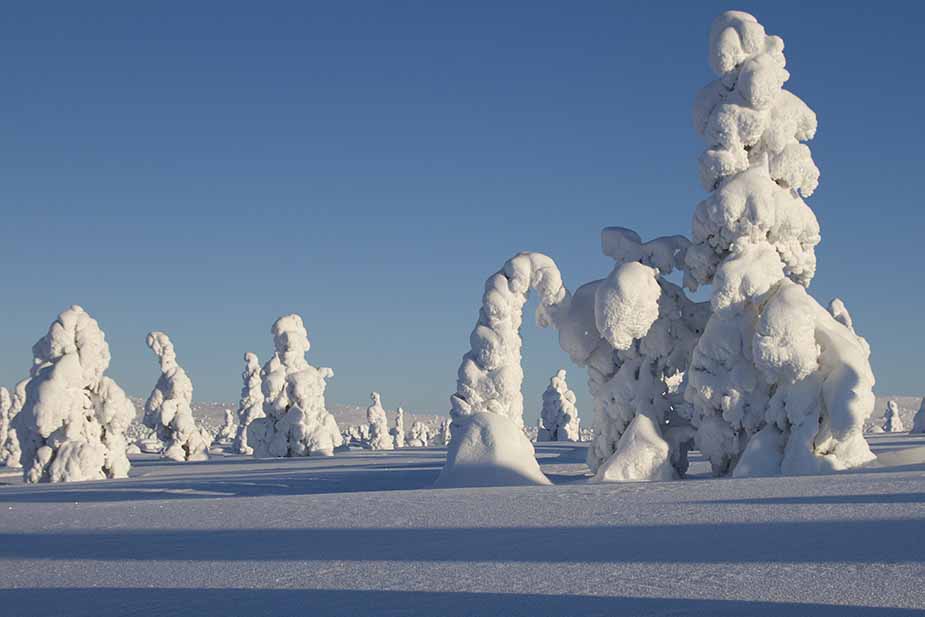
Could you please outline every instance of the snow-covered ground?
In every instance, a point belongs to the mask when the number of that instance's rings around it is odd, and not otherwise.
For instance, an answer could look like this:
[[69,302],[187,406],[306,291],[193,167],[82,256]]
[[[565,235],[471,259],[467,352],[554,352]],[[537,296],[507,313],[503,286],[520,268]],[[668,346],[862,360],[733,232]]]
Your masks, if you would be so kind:
[[655,483],[586,484],[585,444],[539,444],[536,455],[555,486],[431,490],[445,458],[444,449],[408,449],[385,452],[351,451],[327,458],[261,459],[219,455],[204,463],[173,463],[146,455],[134,456],[130,479],[58,485],[22,485],[16,472],[0,469],[0,533],[0,616],[211,615],[224,617],[274,615],[704,615],[886,616],[924,614],[925,588],[925,437],[896,434],[869,437],[880,460],[872,467],[831,476],[715,480],[706,477],[707,466],[695,456],[693,480]]

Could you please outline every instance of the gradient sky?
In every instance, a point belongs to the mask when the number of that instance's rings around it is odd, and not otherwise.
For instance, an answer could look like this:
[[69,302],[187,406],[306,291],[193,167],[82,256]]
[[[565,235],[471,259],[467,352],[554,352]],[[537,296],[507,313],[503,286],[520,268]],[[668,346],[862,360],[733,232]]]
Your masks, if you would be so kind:
[[[36,2],[7,4],[0,22],[0,206],[3,224],[0,246],[0,383],[11,385],[28,374],[32,345],[64,307],[78,302],[96,317],[106,332],[114,358],[109,372],[130,394],[146,396],[158,378],[158,365],[143,341],[151,328],[169,332],[201,400],[237,401],[245,350],[267,359],[273,347],[268,328],[280,313],[300,312],[311,335],[310,362],[335,368],[327,401],[365,405],[370,390],[382,391],[384,405],[445,413],[487,278],[518,250],[543,251],[557,259],[569,289],[608,273],[613,263],[600,254],[599,229],[610,224],[634,228],[644,237],[689,232],[693,208],[705,195],[697,180],[696,157],[703,148],[690,123],[691,98],[712,76],[705,60],[711,19],[730,7],[749,11],[785,41],[791,89],[817,111],[821,128],[811,146],[822,176],[819,190],[808,201],[822,223],[818,273],[810,291],[821,301],[844,297],[858,329],[871,342],[878,393],[925,394],[922,176],[925,97],[921,3],[685,2],[674,4],[599,2],[560,3],[310,2],[222,2]],[[526,417],[534,420],[548,379],[560,365],[567,367],[586,422],[592,417],[584,372],[570,364],[551,333],[532,326],[532,303],[524,332]]]

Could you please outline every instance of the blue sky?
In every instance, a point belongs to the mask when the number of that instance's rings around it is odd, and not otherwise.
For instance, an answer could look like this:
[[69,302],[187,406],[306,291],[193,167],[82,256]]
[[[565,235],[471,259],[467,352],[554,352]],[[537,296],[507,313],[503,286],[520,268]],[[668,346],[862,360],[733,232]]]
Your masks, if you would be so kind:
[[[81,303],[101,322],[112,348],[111,375],[132,394],[146,395],[157,380],[158,368],[143,339],[151,328],[169,332],[202,400],[237,400],[245,350],[267,359],[272,347],[269,326],[283,312],[302,313],[313,344],[309,361],[336,369],[327,394],[330,402],[365,404],[369,390],[381,390],[385,404],[444,413],[478,308],[484,279],[520,250],[543,251],[557,259],[569,288],[606,275],[613,263],[599,253],[599,229],[610,224],[634,228],[644,237],[689,232],[692,211],[704,194],[697,181],[696,157],[703,147],[691,127],[690,106],[696,90],[712,78],[706,62],[706,36],[712,17],[729,8],[748,10],[786,42],[791,89],[816,109],[821,127],[811,146],[822,173],[820,189],[809,201],[822,225],[818,273],[810,291],[823,302],[841,295],[872,346],[879,393],[925,394],[922,251],[925,226],[921,188],[925,87],[921,34],[925,8],[917,3],[601,3],[300,2],[22,3],[21,2],[5,8],[0,27],[0,120],[3,238],[0,242],[0,383],[11,385],[29,371],[32,345],[65,306]],[[548,378],[561,365],[567,367],[584,416],[591,420],[584,372],[570,365],[550,332],[525,327],[526,416],[534,419]]]

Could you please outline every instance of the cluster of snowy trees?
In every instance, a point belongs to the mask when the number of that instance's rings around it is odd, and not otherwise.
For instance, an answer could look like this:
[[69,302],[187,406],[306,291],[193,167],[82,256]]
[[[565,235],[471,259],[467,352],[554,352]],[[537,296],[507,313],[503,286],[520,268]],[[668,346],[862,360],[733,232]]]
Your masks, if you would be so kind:
[[[820,175],[805,142],[815,136],[816,116],[802,100],[782,87],[788,79],[781,38],[768,35],[752,15],[731,10],[715,20],[709,35],[709,61],[717,79],[702,89],[694,104],[694,124],[707,146],[700,158],[700,180],[710,195],[695,208],[691,239],[674,235],[644,242],[633,230],[607,227],[602,234],[602,249],[616,263],[609,275],[569,293],[553,260],[539,253],[519,253],[487,280],[479,317],[458,373],[457,392],[451,398],[454,438],[438,486],[547,482],[519,428],[523,427],[519,328],[528,292],[532,289],[539,295],[538,325],[557,327],[561,346],[576,364],[586,367],[595,408],[595,435],[587,460],[598,481],[673,479],[686,473],[688,450],[695,447],[702,451],[716,475],[746,476],[827,472],[858,466],[874,458],[862,433],[874,406],[868,343],[855,332],[849,313],[840,299],[823,309],[806,291],[816,270],[815,246],[820,240],[819,222],[803,199],[813,194]],[[707,285],[711,300],[697,303],[686,294]],[[682,277],[684,289],[666,278],[676,270]]]

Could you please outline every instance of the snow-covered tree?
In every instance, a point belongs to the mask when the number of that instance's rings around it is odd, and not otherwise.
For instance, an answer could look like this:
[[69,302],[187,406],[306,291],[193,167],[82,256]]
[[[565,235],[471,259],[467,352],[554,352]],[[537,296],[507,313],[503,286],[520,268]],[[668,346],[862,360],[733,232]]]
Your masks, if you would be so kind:
[[895,400],[889,400],[887,406],[884,416],[883,432],[889,433],[896,432],[902,432],[905,430],[903,424],[900,414],[899,406]]
[[207,460],[209,440],[205,439],[196,424],[191,407],[193,388],[192,382],[183,368],[178,365],[173,344],[165,332],[154,331],[148,334],[146,341],[148,346],[159,360],[161,374],[156,385],[145,403],[143,421],[146,426],[155,430],[158,439],[165,444],[162,457],[176,461],[198,461]]
[[372,404],[367,408],[367,420],[369,427],[369,443],[370,449],[377,450],[392,450],[394,447],[394,441],[389,430],[387,416],[385,409],[381,406],[381,398],[379,392],[372,392],[371,395]]
[[262,376],[263,409],[265,417],[253,420],[248,431],[248,442],[257,457],[331,456],[335,448],[342,445],[342,436],[332,415],[326,410],[324,396],[327,379],[333,376],[333,370],[326,367],[317,368],[308,363],[304,357],[310,348],[308,334],[299,315],[291,314],[280,317],[273,325],[271,330],[274,338],[275,354],[263,367]]
[[236,421],[235,414],[231,409],[225,409],[223,423],[214,437],[212,442],[213,446],[227,446],[233,443],[237,432],[238,426]]
[[110,363],[109,347],[97,322],[82,307],[74,305],[60,314],[50,327],[48,333],[33,346],[33,364],[28,381],[24,383],[24,397],[22,408],[13,421],[19,440],[25,482],[64,482],[127,477],[130,465],[126,452],[126,430],[135,415],[134,407],[120,387],[104,374]]
[[575,393],[570,390],[566,381],[566,373],[565,369],[559,369],[556,374],[550,380],[550,384],[544,392],[542,398],[542,407],[539,420],[537,441],[580,441],[580,422],[577,411]]
[[7,412],[8,423],[8,427],[5,439],[0,442],[0,463],[12,468],[21,468],[21,450],[14,420],[25,404],[26,394],[26,389],[29,379],[27,378],[17,383],[11,395],[11,402],[10,407]]
[[412,423],[410,437],[407,443],[408,447],[428,447],[431,437],[429,428],[425,423],[419,420],[417,420]]
[[394,445],[395,448],[404,448],[406,444],[405,436],[406,437],[404,421],[404,415],[405,413],[402,407],[399,407],[396,415],[395,424],[391,431]]
[[11,417],[10,413],[12,409],[12,399],[8,389],[4,387],[0,387],[0,450],[2,450],[7,441],[9,433]]
[[925,433],[925,398],[923,398],[920,406],[913,418],[913,424],[910,433]]
[[244,358],[246,367],[242,373],[243,386],[238,408],[238,415],[239,421],[234,443],[235,451],[241,454],[253,454],[253,448],[248,445],[248,428],[254,420],[264,417],[263,406],[264,398],[261,390],[262,386],[261,371],[257,355],[251,352],[246,352]]
[[452,437],[449,419],[444,418],[440,423],[437,433],[436,440],[436,444],[439,446],[448,446]]
[[694,106],[694,125],[709,146],[700,158],[700,179],[711,195],[697,206],[693,223],[693,244],[686,250],[687,283],[712,285],[711,316],[693,354],[685,396],[692,405],[697,446],[712,463],[714,473],[740,476],[813,473],[856,467],[874,458],[861,431],[874,403],[868,345],[854,332],[843,303],[829,313],[806,292],[816,268],[814,247],[821,240],[818,221],[803,199],[814,192],[820,175],[804,142],[815,136],[816,116],[802,100],[782,87],[788,78],[781,38],[767,35],[754,16],[733,10],[719,16],[711,28],[709,47],[710,64],[718,78],[699,93]]

